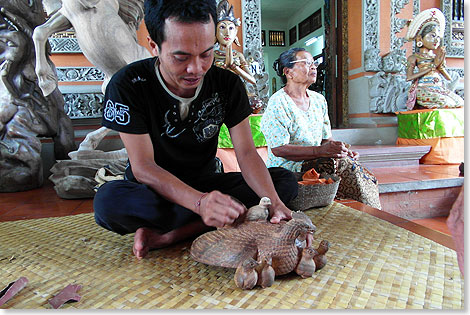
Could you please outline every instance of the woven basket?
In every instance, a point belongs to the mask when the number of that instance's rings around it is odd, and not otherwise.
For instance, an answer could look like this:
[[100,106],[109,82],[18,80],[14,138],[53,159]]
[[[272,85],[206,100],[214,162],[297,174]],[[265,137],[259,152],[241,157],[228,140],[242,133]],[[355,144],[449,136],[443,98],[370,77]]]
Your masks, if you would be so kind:
[[[339,186],[340,178],[333,174],[328,174],[322,173],[319,178],[332,178],[335,182],[331,184],[326,184],[306,185],[298,184],[298,196],[287,205],[290,209],[297,211],[301,211],[316,207],[323,207],[331,204],[335,197]],[[303,172],[295,172],[298,181],[302,180]]]

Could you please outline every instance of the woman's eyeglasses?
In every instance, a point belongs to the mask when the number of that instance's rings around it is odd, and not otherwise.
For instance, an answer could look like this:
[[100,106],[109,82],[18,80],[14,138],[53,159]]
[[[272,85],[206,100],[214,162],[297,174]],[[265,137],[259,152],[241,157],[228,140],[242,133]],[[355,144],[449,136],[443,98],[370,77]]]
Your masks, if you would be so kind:
[[290,62],[290,63],[305,62],[305,65],[307,65],[307,67],[311,67],[314,63],[314,61],[309,59],[298,59],[300,60],[295,60]]

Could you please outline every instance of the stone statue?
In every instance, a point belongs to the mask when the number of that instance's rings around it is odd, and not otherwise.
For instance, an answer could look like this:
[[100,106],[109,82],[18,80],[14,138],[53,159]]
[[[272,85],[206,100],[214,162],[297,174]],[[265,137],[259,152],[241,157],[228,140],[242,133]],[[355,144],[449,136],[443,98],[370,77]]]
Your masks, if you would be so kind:
[[105,74],[105,79],[102,88],[103,93],[110,77],[122,67],[136,60],[151,57],[151,53],[137,43],[136,32],[143,17],[143,0],[60,0],[45,0],[45,9],[53,12],[47,12],[50,16],[49,20],[35,29],[33,36],[36,52],[36,71],[39,81],[39,85],[46,96],[57,86],[57,78],[52,68],[45,60],[45,45],[49,36],[57,32],[64,31],[73,27],[80,47],[87,59]]
[[[50,63],[45,62],[47,38],[54,33],[66,30],[73,26],[80,47],[87,59],[106,75],[101,89],[104,93],[107,83],[114,73],[131,62],[151,56],[150,52],[137,42],[136,32],[143,18],[143,0],[45,0],[44,6],[51,19],[35,29],[33,37],[35,45],[37,58],[36,63],[36,72],[39,79],[39,84],[45,95],[58,85],[55,72]],[[51,170],[52,174],[50,180],[56,185],[55,189],[60,197],[69,199],[93,197],[94,193],[93,187],[98,183],[94,178],[97,170],[105,166],[111,167],[113,174],[118,176],[124,171],[127,154],[124,148],[115,152],[104,152],[95,149],[109,131],[106,127],[102,127],[97,130],[89,133],[79,147],[78,151],[70,152],[71,161],[59,161]]]
[[446,69],[445,56],[445,47],[441,46],[441,41],[443,37],[445,28],[445,18],[442,12],[436,8],[431,8],[421,12],[410,22],[406,36],[407,41],[415,40],[418,51],[409,56],[407,60],[407,80],[413,81],[409,93],[407,104],[407,109],[412,110],[417,105],[426,108],[450,108],[463,107],[464,103],[463,99],[451,90],[447,88],[446,81],[453,80]]
[[[43,175],[41,155],[41,143],[37,136],[53,137],[55,158],[60,159],[67,158],[67,153],[75,149],[74,137],[71,119],[64,113],[64,102],[61,92],[56,88],[52,89],[48,95],[44,96],[39,87],[34,69],[34,47],[32,39],[33,29],[45,21],[41,1],[0,0],[0,7],[0,143],[0,192],[11,192],[27,190],[39,187],[43,184]],[[52,63],[46,55],[44,61],[53,67]]]

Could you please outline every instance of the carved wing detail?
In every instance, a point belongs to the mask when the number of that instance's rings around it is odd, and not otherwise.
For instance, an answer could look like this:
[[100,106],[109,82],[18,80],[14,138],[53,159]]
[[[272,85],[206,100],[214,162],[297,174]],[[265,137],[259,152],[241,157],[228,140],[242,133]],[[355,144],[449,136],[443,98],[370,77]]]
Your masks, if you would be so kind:
[[210,265],[232,268],[237,268],[238,264],[248,258],[256,258],[257,252],[256,235],[247,229],[241,228],[222,228],[217,230],[205,233],[193,241],[191,248],[191,257],[196,261]]

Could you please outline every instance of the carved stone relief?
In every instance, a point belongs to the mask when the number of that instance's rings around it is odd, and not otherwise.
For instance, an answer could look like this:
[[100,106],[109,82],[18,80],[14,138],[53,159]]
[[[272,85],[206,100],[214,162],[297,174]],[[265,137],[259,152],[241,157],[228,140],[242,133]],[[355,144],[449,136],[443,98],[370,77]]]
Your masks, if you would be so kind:
[[82,51],[75,36],[75,32],[72,30],[61,32],[52,35],[49,39],[50,44],[52,53],[82,53]]
[[[258,96],[259,99],[263,105],[260,113],[263,113],[269,98],[269,78],[265,68],[263,53],[261,42],[261,9],[260,0],[242,0],[242,15],[243,19],[242,23],[243,29],[243,52],[246,59],[259,65],[259,71],[254,74],[256,81],[256,87],[257,91],[249,91]],[[253,85],[248,85],[247,89],[254,89]]]
[[395,35],[400,32],[406,25],[407,19],[399,19],[396,15],[400,13],[403,8],[409,3],[409,0],[392,0],[391,3],[392,10],[391,11],[391,52],[402,47],[405,41],[404,38],[400,38]]
[[98,69],[94,67],[56,67],[59,82],[73,82],[96,81],[104,81],[105,77],[104,73]]
[[409,87],[411,83],[406,81],[406,76],[397,74],[387,73],[380,71],[369,79],[369,93],[370,101],[369,105],[371,113],[387,113],[399,111],[407,111],[406,102],[407,100]]
[[101,93],[63,93],[65,104],[64,109],[66,113],[71,119],[84,118],[98,118],[102,117],[102,111],[104,100],[104,95]]
[[[62,92],[65,104],[64,109],[67,114],[71,119],[84,118],[100,118],[102,114],[104,95],[101,93],[93,90],[87,91],[85,87],[85,91],[75,92],[77,93]],[[97,82],[104,80],[104,73],[100,70],[94,67],[56,67],[59,82]]]
[[452,1],[448,0],[441,0],[442,8],[442,12],[444,13],[446,20],[446,27],[444,35],[444,44],[446,47],[446,57],[464,57],[464,34],[463,21],[459,22],[452,22]]
[[[410,0],[391,0],[391,45],[390,52],[383,57],[379,56],[380,51],[378,38],[379,34],[379,6],[380,2],[366,0],[365,21],[365,40],[364,67],[366,71],[370,71],[401,72],[405,70],[406,66],[406,52],[401,48],[405,42],[404,38],[397,37],[397,34],[405,27],[407,20],[396,17]],[[413,12],[419,11],[419,0],[413,0]]]
[[365,71],[380,71],[381,60],[379,54],[380,51],[379,46],[379,42],[378,38],[379,34],[379,1],[371,0],[364,0],[365,7],[364,18],[365,35],[364,44],[364,65]]

